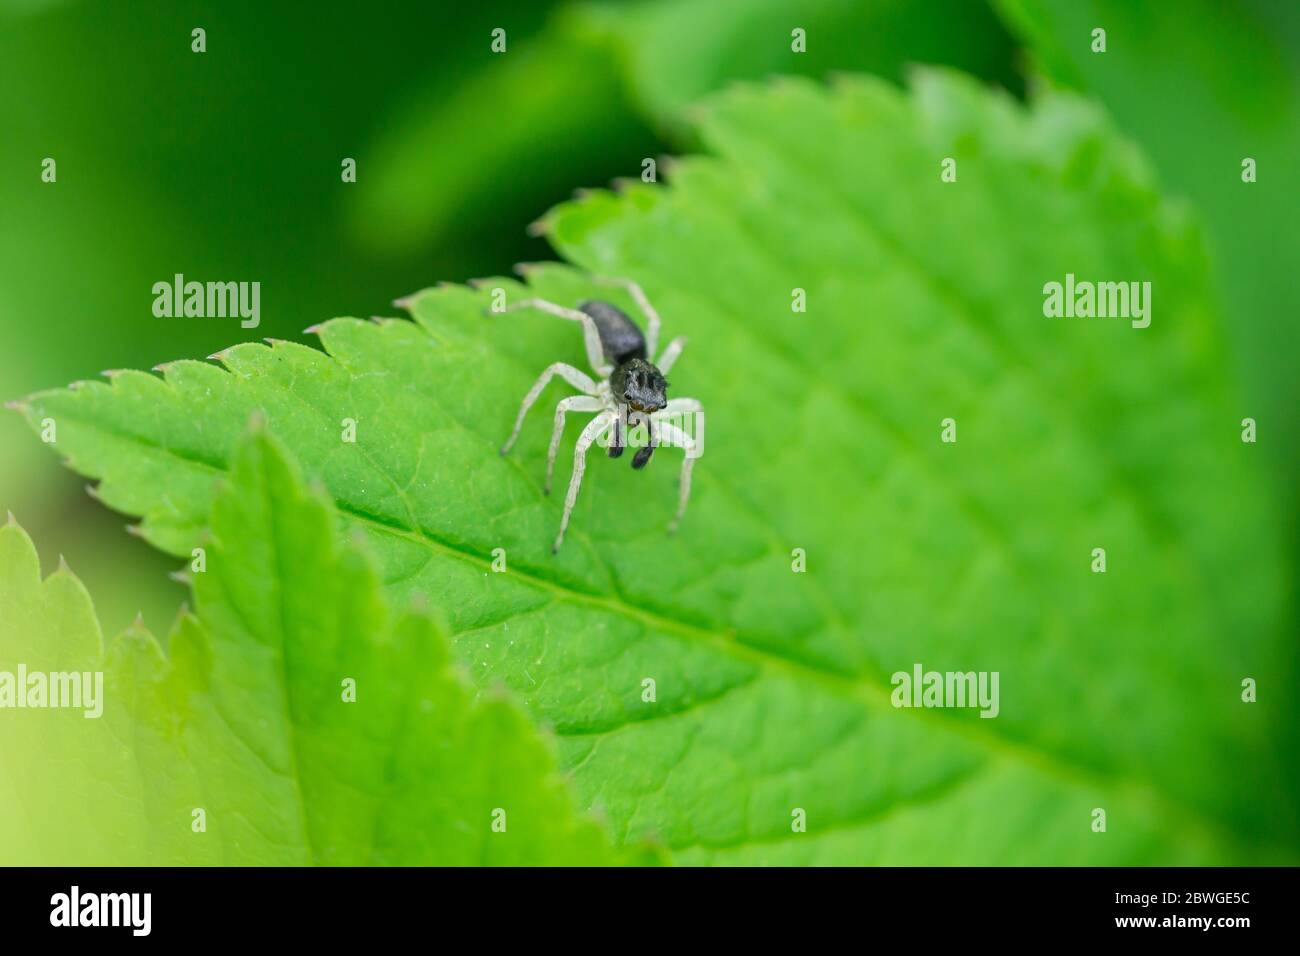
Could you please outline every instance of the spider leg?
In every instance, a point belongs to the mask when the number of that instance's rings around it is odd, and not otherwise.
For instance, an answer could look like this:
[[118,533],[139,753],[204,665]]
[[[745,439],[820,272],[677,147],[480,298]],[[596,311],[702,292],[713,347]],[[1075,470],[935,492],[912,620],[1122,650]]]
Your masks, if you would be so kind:
[[[699,457],[702,453],[705,421],[703,405],[698,399],[684,397],[669,400],[663,408],[650,417],[651,424],[658,423],[662,426],[672,426],[673,437],[682,434],[688,435],[693,443],[691,450],[692,457]],[[669,441],[668,444],[681,444],[676,441]],[[656,445],[666,443],[657,440]]]
[[659,417],[676,416],[684,413],[698,415],[702,423],[704,410],[701,402],[693,398],[684,397],[680,398],[669,399],[665,407],[655,414]]
[[[660,421],[660,433],[664,443],[676,445],[685,448],[685,455],[680,475],[678,510],[667,528],[670,534],[675,533],[689,501],[691,485],[691,474],[694,462],[699,454],[698,446],[692,437],[676,426],[664,421]],[[700,410],[701,424],[703,412]]]
[[677,336],[665,348],[656,365],[662,373],[666,375],[683,351],[687,341],[686,336]]
[[503,455],[507,454],[519,435],[525,416],[551,379],[557,374],[574,387],[588,395],[595,395],[597,391],[596,383],[588,376],[579,370],[564,363],[552,363],[541,375],[527,393],[522,401],[512,433],[499,452]]
[[601,377],[607,377],[614,368],[606,361],[598,330],[592,317],[581,311],[565,307],[549,301],[537,298],[528,298],[507,306],[504,311],[508,312],[531,307],[555,316],[580,323],[583,327],[584,341],[589,363],[594,371]]
[[616,415],[614,411],[605,411],[598,415],[587,424],[580,436],[575,447],[573,471],[571,476],[567,493],[559,532],[553,547],[553,553],[557,553],[562,545],[564,536],[580,487],[586,464],[586,453],[591,444],[610,426]]
[[634,281],[622,278],[602,276],[593,276],[594,280],[601,283],[620,286],[626,290],[647,319],[646,340],[647,356],[652,360],[657,347],[660,330],[660,318],[656,310],[649,301],[640,285]]
[[599,412],[605,407],[600,399],[585,395],[565,397],[557,404],[554,419],[554,426],[549,448],[544,493],[550,495],[554,466],[565,423],[566,412]]

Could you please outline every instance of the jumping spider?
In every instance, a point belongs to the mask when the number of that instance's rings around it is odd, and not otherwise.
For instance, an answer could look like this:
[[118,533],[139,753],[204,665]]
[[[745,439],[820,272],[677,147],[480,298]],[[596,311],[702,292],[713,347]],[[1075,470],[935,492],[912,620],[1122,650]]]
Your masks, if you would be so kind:
[[624,287],[648,321],[644,336],[633,320],[616,307],[604,301],[584,301],[574,309],[533,297],[508,306],[505,311],[533,308],[582,325],[588,361],[598,377],[597,381],[571,365],[557,362],[548,366],[524,397],[512,433],[500,452],[505,456],[516,441],[527,413],[552,378],[558,375],[583,394],[562,399],[556,407],[544,488],[549,495],[554,466],[567,412],[597,412],[580,434],[575,448],[574,463],[554,552],[559,551],[581,485],[588,448],[609,431],[609,456],[616,459],[624,452],[628,428],[645,424],[649,441],[632,458],[632,468],[643,469],[662,440],[686,450],[681,472],[678,508],[668,530],[674,532],[688,504],[692,465],[698,454],[695,438],[666,419],[689,414],[697,417],[696,434],[703,428],[702,403],[692,398],[667,399],[667,374],[685,347],[685,337],[672,339],[653,364],[660,328],[660,318],[638,284],[627,280],[604,279]]

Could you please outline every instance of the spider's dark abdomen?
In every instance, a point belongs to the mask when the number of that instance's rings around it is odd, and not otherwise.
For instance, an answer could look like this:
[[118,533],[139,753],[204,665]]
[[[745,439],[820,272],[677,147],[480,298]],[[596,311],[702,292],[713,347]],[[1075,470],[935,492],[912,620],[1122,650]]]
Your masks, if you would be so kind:
[[646,359],[646,344],[642,332],[631,318],[615,306],[603,301],[592,300],[580,303],[576,308],[592,317],[598,330],[605,358],[616,366],[633,358]]

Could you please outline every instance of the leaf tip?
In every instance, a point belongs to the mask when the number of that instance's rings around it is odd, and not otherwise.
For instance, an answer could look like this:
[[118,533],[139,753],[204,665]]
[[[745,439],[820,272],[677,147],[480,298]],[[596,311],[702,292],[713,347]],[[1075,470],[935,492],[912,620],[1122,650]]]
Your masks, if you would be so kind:
[[319,335],[323,329],[324,323],[316,323],[304,329],[302,334],[311,335]]

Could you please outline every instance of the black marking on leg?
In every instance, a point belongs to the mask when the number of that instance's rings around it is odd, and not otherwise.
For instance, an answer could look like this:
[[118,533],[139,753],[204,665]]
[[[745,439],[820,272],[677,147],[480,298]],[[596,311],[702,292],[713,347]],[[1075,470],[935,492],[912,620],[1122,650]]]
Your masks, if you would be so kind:
[[623,435],[622,422],[617,419],[613,423],[611,431],[611,440],[608,449],[608,454],[610,458],[619,458],[623,453],[625,446]]

